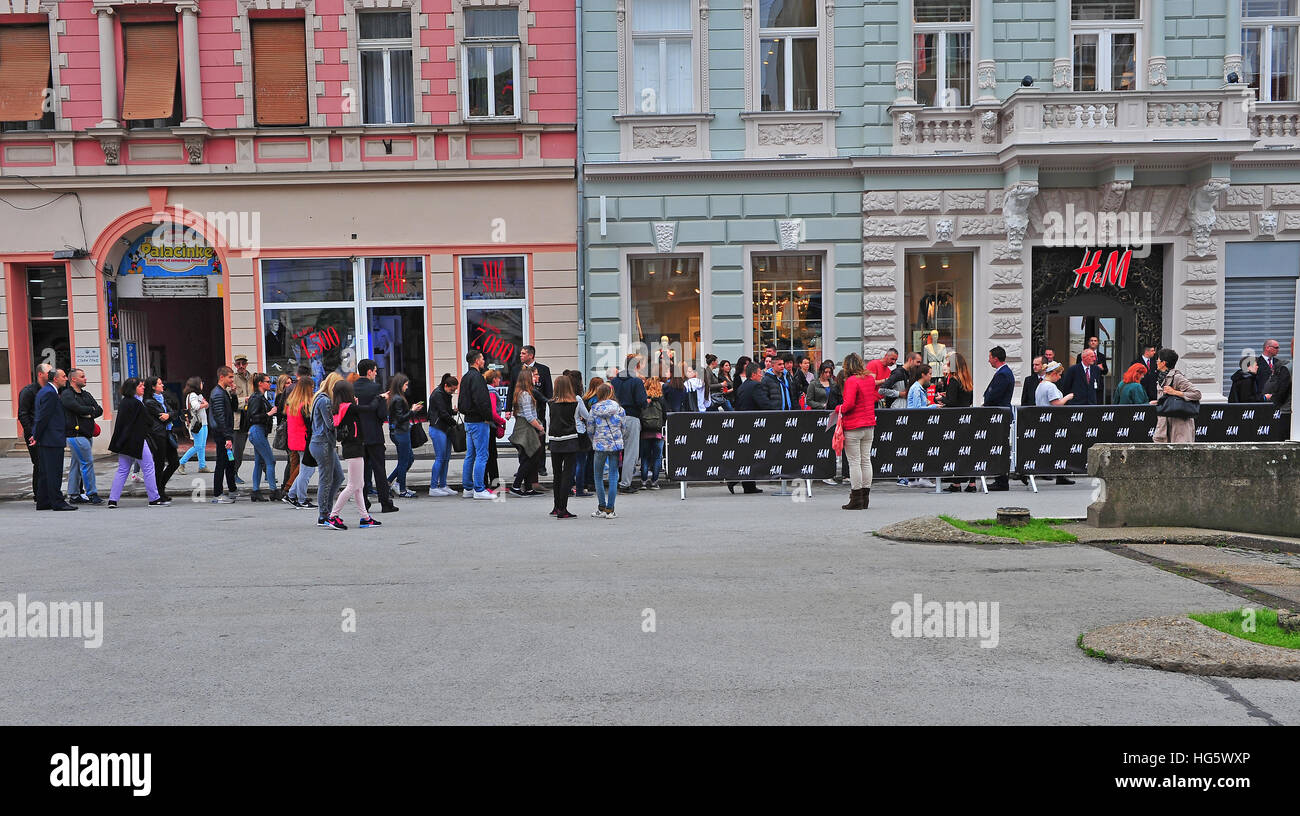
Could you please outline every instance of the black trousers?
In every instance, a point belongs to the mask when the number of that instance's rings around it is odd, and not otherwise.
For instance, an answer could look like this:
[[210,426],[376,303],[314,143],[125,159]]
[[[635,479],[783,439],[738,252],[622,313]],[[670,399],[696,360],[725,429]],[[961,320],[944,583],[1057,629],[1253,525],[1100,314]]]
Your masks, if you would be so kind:
[[242,465],[244,458],[244,453],[248,438],[248,429],[243,429],[234,431],[234,456],[235,454],[234,466],[236,470]]
[[532,456],[527,456],[522,448],[515,446],[519,453],[519,459],[520,463],[514,479],[514,485],[522,490],[528,491],[537,480],[538,473],[544,456],[544,449],[539,446]]
[[215,455],[216,461],[214,472],[214,485],[213,494],[216,498],[223,494],[223,477],[227,488],[231,492],[236,492],[236,481],[237,461],[229,461],[225,443],[228,438],[223,436],[219,433],[211,433],[216,449]]
[[[166,487],[168,482],[179,467],[179,457],[176,443],[170,439],[161,444],[149,443],[155,464],[156,487],[161,497],[167,495]],[[220,450],[218,454],[224,454],[224,450]]]
[[384,459],[385,445],[381,442],[374,444],[364,444],[363,451],[365,487],[366,494],[372,486],[376,489],[382,506],[390,506],[392,500],[387,479],[387,471]]
[[62,470],[64,449],[50,446],[37,446],[38,456],[40,460],[40,477],[37,494],[37,509],[47,509],[63,505],[65,500],[62,490]]
[[43,483],[40,475],[41,471],[41,461],[40,448],[36,446],[26,446],[32,463],[32,470],[31,483],[34,502],[39,506],[42,505],[42,495]]
[[576,451],[572,452],[561,452],[551,451],[551,458],[553,484],[554,506],[557,511],[568,512],[568,504],[576,460],[580,454]]
[[488,457],[485,469],[485,484],[490,484],[493,482],[499,481],[500,477],[498,463],[498,454],[497,441],[494,432],[490,430],[489,447]]

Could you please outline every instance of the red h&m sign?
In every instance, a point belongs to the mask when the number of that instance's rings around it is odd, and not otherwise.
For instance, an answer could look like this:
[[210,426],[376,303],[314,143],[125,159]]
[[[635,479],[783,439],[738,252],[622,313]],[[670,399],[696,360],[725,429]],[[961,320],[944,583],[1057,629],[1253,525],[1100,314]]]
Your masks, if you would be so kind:
[[1110,285],[1125,289],[1131,258],[1133,253],[1131,249],[1110,251],[1103,270],[1101,262],[1103,250],[1085,250],[1083,260],[1080,266],[1074,270],[1076,277],[1072,288],[1088,289],[1094,284],[1101,286]]
[[406,289],[406,263],[403,259],[399,261],[383,261],[384,285],[384,291],[388,294],[404,293]]
[[504,271],[504,260],[489,260],[484,262],[484,290],[488,292],[505,292]]

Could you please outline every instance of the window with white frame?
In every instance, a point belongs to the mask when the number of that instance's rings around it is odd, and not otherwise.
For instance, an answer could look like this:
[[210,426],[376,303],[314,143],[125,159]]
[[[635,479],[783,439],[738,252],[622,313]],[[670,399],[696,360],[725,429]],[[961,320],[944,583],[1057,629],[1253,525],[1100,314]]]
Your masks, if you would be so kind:
[[517,6],[464,9],[465,31],[461,48],[462,70],[462,92],[464,115],[467,119],[493,118],[514,120],[520,116],[520,47]]
[[819,46],[820,34],[817,0],[760,0],[759,29],[759,64],[757,68],[759,77],[760,111],[786,111],[817,110],[819,106]]
[[914,0],[914,47],[915,93],[918,102],[923,105],[948,109],[969,105],[971,97],[971,45],[972,35],[971,0]]
[[358,46],[361,66],[363,124],[410,124],[414,122],[414,99],[413,50],[410,11],[389,12],[370,11],[357,13],[359,32]]
[[1139,48],[1142,30],[1140,0],[1071,0],[1071,19],[1073,50],[1073,88],[1077,91],[1124,91],[1137,90],[1140,58]]
[[632,113],[661,114],[691,113],[696,110],[694,84],[691,0],[633,0],[631,12],[632,50],[632,91],[630,104]]
[[1259,101],[1295,101],[1297,97],[1297,65],[1300,48],[1300,15],[1297,0],[1242,0],[1243,29],[1242,33],[1243,79],[1249,87],[1257,89]]

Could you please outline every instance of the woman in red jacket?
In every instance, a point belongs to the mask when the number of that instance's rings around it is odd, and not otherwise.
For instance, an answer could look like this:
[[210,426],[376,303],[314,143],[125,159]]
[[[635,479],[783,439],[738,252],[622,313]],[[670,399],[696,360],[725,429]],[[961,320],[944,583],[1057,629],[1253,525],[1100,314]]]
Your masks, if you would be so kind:
[[874,437],[875,405],[880,398],[874,377],[866,371],[862,358],[856,354],[846,356],[840,376],[840,390],[844,399],[837,409],[842,424],[852,492],[849,503],[841,507],[850,510],[867,509],[873,475],[870,453]]

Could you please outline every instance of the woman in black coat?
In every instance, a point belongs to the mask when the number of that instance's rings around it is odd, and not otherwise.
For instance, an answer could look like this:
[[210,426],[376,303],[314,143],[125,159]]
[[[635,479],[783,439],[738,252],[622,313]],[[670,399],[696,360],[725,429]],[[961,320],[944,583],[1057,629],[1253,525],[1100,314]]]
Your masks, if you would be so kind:
[[119,455],[119,464],[107,505],[107,509],[116,509],[122,491],[133,466],[139,462],[142,471],[150,506],[165,506],[171,503],[160,498],[157,488],[154,462],[148,439],[151,428],[151,422],[143,402],[146,386],[144,382],[135,378],[130,378],[123,384],[121,392],[122,398],[115,420],[113,433],[110,439],[109,450]]
[[161,378],[157,376],[145,377],[145,391],[143,403],[150,422],[150,427],[148,440],[155,465],[155,479],[160,497],[169,501],[170,497],[166,490],[168,482],[179,466],[178,446],[173,429],[179,426],[177,408],[167,392]]

